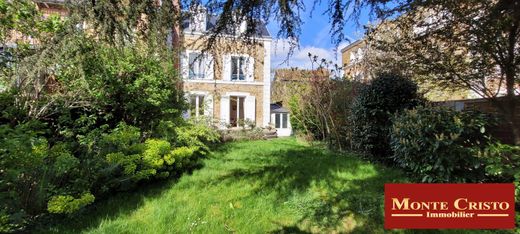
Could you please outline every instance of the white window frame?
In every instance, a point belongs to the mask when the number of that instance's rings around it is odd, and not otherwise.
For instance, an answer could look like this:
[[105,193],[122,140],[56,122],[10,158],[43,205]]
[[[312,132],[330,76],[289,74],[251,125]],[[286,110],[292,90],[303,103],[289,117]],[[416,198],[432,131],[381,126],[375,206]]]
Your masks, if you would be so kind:
[[[289,113],[274,113],[274,120],[275,128],[280,129],[288,129],[289,127]],[[277,126],[276,119],[277,121],[277,116],[279,116],[279,120],[280,120],[278,128]],[[285,121],[285,128],[284,125],[284,119]]]
[[[192,114],[194,113],[191,113],[192,108],[190,107],[189,112],[189,116],[192,117],[201,117],[200,108],[203,107],[205,101],[207,101],[207,95],[199,93],[193,93],[189,95],[189,102],[190,106],[192,105],[192,101],[191,103],[192,97],[195,97],[195,115]],[[202,116],[206,115],[203,112]],[[202,104],[201,101],[201,96],[202,98]],[[204,110],[205,112],[205,109]]]
[[[188,63],[188,79],[193,80],[201,79],[205,79],[207,67],[206,69],[207,57],[201,53],[197,51],[190,51],[187,53]],[[195,68],[198,68],[198,73],[192,73],[192,70],[195,70]],[[194,61],[191,60],[191,56],[192,54],[195,56]]]
[[[231,55],[230,58],[231,65],[230,74],[230,80],[233,81],[246,81],[247,79],[247,74],[248,58],[247,56],[239,55]],[[236,70],[237,74],[234,74],[233,67],[233,60],[237,58],[237,65]],[[241,77],[240,75],[241,71],[243,73]],[[239,78],[242,77],[242,79]]]
[[[187,50],[183,53],[181,62],[182,66],[181,70],[183,79],[192,81],[209,80],[214,80],[214,71],[213,73],[214,65],[213,56],[208,53],[202,53],[202,51],[194,50]],[[192,65],[199,63],[199,67],[202,71],[202,75],[194,76],[191,75]],[[198,54],[198,59],[193,63],[190,62],[190,54]]]

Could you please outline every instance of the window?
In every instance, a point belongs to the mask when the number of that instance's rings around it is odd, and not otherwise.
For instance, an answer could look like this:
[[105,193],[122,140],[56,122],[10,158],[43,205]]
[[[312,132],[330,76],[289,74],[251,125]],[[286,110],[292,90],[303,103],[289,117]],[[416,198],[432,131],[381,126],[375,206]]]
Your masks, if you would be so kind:
[[358,61],[362,59],[364,55],[363,51],[360,47],[359,49],[358,47],[357,54],[356,58]]
[[275,116],[275,128],[288,128],[288,114],[286,113],[276,113]]
[[205,115],[204,114],[204,96],[202,95],[191,95],[190,98],[190,108],[189,115],[197,117]]
[[191,52],[190,54],[189,52],[189,65],[188,63],[189,69],[189,79],[204,79],[206,75],[205,72],[206,61],[207,59],[200,53],[195,52]]
[[246,67],[246,63],[247,59],[245,57],[241,56],[232,56],[231,59],[231,80],[235,80],[234,81],[238,80],[242,81],[245,80],[246,75],[245,71]]
[[355,63],[356,61],[356,53],[352,51],[351,53],[350,51],[350,63]]

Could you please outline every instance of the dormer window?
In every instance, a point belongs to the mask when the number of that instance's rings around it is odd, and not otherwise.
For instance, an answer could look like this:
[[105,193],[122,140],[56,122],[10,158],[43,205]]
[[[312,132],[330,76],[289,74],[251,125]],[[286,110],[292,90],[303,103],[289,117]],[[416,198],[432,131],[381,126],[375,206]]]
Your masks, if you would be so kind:
[[206,31],[207,11],[205,10],[207,9],[202,6],[195,6],[190,12],[191,15],[190,18],[189,28],[191,31],[202,32]]

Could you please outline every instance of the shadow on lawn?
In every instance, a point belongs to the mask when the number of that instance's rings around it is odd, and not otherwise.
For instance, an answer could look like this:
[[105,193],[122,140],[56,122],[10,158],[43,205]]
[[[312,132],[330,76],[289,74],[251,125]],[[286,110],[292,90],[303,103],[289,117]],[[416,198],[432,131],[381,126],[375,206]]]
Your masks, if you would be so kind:
[[287,147],[282,143],[279,150],[274,150],[263,154],[246,157],[242,159],[246,167],[234,170],[218,179],[222,184],[238,180],[260,181],[260,185],[250,196],[260,193],[275,193],[281,204],[289,200],[295,194],[304,193],[310,189],[324,189],[318,198],[295,205],[304,206],[307,210],[296,224],[287,227],[277,223],[280,228],[272,233],[291,233],[324,232],[341,230],[349,232],[372,232],[376,230],[383,230],[384,214],[383,206],[384,198],[384,183],[400,181],[404,178],[399,172],[365,162],[351,156],[337,154],[320,148],[291,145]]

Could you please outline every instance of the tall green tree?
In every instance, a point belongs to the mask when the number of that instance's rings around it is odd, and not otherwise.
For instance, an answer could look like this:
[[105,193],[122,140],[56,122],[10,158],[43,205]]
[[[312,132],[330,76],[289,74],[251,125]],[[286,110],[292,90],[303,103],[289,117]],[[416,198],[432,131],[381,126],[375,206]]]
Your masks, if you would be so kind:
[[370,31],[370,44],[372,48],[372,65],[379,68],[397,70],[412,75],[420,81],[434,84],[444,88],[454,88],[470,90],[474,93],[489,100],[502,114],[504,119],[513,131],[515,144],[520,144],[520,124],[517,118],[520,100],[516,97],[520,94],[520,2],[512,0],[488,1],[440,1],[417,4],[409,12],[394,20],[387,21]]

